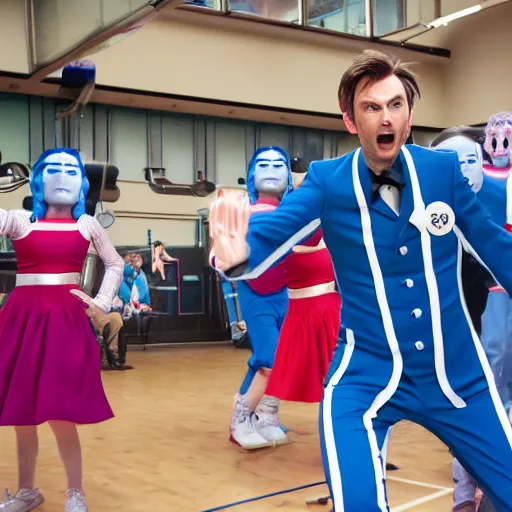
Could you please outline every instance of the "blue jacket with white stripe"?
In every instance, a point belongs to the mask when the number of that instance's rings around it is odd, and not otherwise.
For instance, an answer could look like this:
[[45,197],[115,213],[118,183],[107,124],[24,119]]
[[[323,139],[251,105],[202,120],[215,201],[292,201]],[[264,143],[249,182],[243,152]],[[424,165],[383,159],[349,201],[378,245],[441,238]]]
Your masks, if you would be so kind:
[[[481,352],[469,322],[460,280],[461,238],[466,240],[506,290],[512,293],[512,273],[508,267],[512,254],[512,236],[494,222],[462,174],[456,152],[437,152],[414,145],[402,146],[398,162],[402,168],[404,182],[399,217],[394,213],[380,197],[372,201],[372,180],[360,149],[336,159],[312,163],[302,186],[283,200],[274,212],[251,217],[247,239],[250,250],[247,272],[236,279],[249,279],[255,277],[284,256],[321,223],[325,241],[330,252],[343,301],[342,316],[345,329],[352,331],[356,350],[365,355],[361,364],[380,364],[384,383],[392,375],[406,373],[413,379],[431,376],[436,379],[446,397],[456,407],[464,407],[463,395],[486,385]],[[347,342],[342,331],[339,342]]]

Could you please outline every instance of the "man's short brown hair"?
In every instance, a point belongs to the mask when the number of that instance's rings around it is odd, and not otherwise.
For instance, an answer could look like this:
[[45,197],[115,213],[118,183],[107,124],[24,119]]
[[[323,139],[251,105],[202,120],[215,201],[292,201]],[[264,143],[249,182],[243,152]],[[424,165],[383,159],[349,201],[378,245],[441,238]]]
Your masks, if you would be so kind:
[[355,92],[358,85],[362,80],[366,80],[370,83],[384,79],[391,75],[397,76],[400,80],[405,88],[407,100],[409,108],[413,107],[417,99],[420,99],[420,91],[416,77],[410,69],[412,63],[406,63],[393,56],[389,56],[373,50],[366,50],[355,59],[353,63],[344,73],[341,79],[338,90],[338,96],[340,107],[343,113],[347,113],[348,117],[354,121],[354,102]]

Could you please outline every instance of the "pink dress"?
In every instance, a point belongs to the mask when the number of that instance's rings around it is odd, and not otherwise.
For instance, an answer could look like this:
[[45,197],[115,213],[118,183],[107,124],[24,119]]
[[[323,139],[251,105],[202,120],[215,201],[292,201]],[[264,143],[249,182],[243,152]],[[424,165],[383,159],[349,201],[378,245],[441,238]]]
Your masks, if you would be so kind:
[[100,351],[83,304],[69,290],[79,288],[81,271],[91,242],[93,247],[105,264],[105,276],[100,290],[93,302],[107,312],[121,282],[124,264],[110,241],[106,232],[93,217],[84,214],[77,220],[40,220],[30,223],[30,212],[0,210],[0,234],[11,236],[16,255],[18,268],[16,286],[0,312],[0,426],[23,426],[38,425],[51,420],[59,420],[82,424],[98,423],[114,417],[104,392],[101,379]]

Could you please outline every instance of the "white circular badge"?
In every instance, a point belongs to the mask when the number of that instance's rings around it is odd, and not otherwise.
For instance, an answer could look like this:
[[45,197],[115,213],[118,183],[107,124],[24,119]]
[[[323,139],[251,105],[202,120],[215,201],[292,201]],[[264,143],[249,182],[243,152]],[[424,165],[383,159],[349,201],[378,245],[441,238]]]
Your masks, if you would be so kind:
[[451,207],[447,204],[441,201],[437,201],[427,205],[425,212],[428,230],[432,235],[439,236],[445,235],[452,231],[455,223],[455,215]]

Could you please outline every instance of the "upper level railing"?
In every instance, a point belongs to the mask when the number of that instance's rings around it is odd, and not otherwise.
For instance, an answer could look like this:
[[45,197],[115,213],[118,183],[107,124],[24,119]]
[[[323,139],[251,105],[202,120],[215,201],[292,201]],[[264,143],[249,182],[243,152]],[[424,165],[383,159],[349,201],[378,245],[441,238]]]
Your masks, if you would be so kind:
[[241,13],[269,19],[280,22],[312,27],[364,37],[373,38],[382,38],[399,30],[414,26],[420,23],[427,23],[441,16],[441,0],[185,0],[186,5],[196,6],[226,12]]

